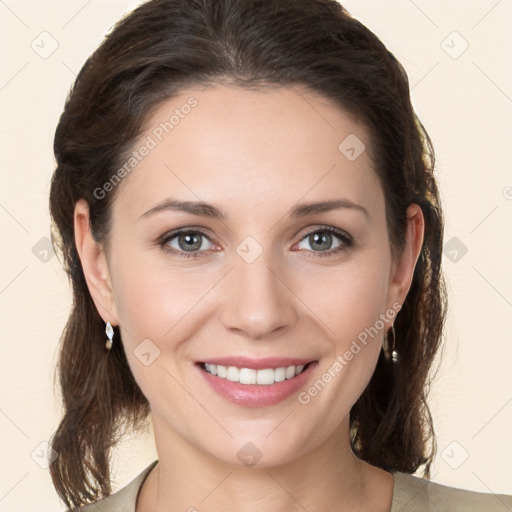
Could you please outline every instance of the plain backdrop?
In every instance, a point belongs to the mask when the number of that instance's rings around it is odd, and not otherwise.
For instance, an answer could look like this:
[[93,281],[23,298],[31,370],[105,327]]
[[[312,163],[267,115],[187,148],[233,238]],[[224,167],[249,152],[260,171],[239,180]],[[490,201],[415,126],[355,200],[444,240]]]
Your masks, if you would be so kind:
[[[348,0],[343,5],[381,38],[408,71],[414,105],[433,140],[437,157],[437,170],[446,220],[443,263],[449,291],[449,310],[445,338],[445,355],[430,397],[439,447],[432,473],[432,480],[479,491],[512,493],[512,371],[511,321],[512,317],[512,175],[511,168],[512,80],[510,63],[512,6],[511,0],[387,0]],[[0,73],[0,156],[1,182],[0,197],[1,255],[0,278],[1,343],[0,440],[0,511],[64,511],[42,461],[50,437],[60,420],[59,396],[54,394],[53,374],[60,335],[72,301],[67,279],[49,244],[48,192],[54,165],[52,150],[53,134],[68,90],[85,60],[119,18],[140,3],[132,0],[78,0],[44,1],[1,0],[0,5],[0,38],[2,50]],[[117,491],[157,457],[151,434],[127,438],[112,457]]]

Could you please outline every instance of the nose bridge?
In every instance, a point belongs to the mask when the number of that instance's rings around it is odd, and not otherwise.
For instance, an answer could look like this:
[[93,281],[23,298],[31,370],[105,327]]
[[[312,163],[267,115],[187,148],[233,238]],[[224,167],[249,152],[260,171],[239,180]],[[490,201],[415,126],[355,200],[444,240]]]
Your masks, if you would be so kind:
[[227,293],[228,297],[224,304],[224,310],[222,314],[223,321],[226,328],[242,331],[248,336],[255,338],[260,338],[271,333],[277,329],[291,325],[296,319],[293,296],[289,289],[283,283],[278,270],[279,266],[270,249],[265,249],[254,240],[246,239],[237,248],[234,257],[234,267],[230,275]]

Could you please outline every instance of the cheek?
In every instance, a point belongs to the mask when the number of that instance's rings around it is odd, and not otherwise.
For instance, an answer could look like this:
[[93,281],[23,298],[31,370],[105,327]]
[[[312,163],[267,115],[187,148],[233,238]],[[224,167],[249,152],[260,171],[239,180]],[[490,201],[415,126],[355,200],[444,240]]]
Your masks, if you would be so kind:
[[[199,272],[191,267],[178,269],[174,266],[163,264],[160,258],[152,259],[146,255],[129,255],[127,250],[123,256],[119,252],[112,278],[123,344],[129,365],[136,380],[149,399],[155,391],[158,395],[162,382],[169,382],[169,373],[181,379],[186,375],[187,367],[179,363],[193,359],[194,340],[200,338],[200,332],[204,325],[219,308],[212,302],[209,293],[218,280],[218,272]],[[171,378],[172,391],[168,390],[170,394],[181,393],[179,386],[175,388]]]
[[112,277],[112,281],[123,343],[128,363],[137,382],[152,405],[167,401],[160,394],[164,387],[170,396],[179,395],[180,389],[169,375],[177,375],[176,355],[185,345],[174,340],[188,339],[193,336],[196,324],[190,322],[196,304],[204,292],[199,279],[195,283],[182,273],[157,268],[147,257],[125,255],[117,257],[116,264]]
[[299,292],[311,309],[322,322],[325,334],[330,343],[329,355],[318,369],[317,379],[311,388],[305,390],[301,398],[303,404],[314,403],[318,407],[328,407],[335,412],[328,418],[322,416],[326,428],[335,427],[365,389],[374,371],[379,355],[386,326],[385,317],[390,318],[395,314],[394,310],[386,311],[386,302],[389,274],[389,260],[377,251],[368,251],[350,264],[338,269],[330,268],[323,277],[317,275],[315,280],[326,284],[321,287],[312,287],[310,281]]
[[374,327],[381,331],[384,327],[379,319],[381,314],[385,313],[389,279],[389,262],[386,257],[379,256],[379,251],[369,250],[358,258],[354,258],[345,265],[319,270],[310,274],[298,289],[298,295],[324,326],[328,337],[338,353],[343,352],[348,349],[352,340],[357,339],[359,335]]
[[120,324],[124,327],[127,335],[126,341],[137,342],[137,338],[144,337],[154,337],[156,341],[166,337],[175,327],[199,302],[210,286],[196,273],[178,271],[153,264],[150,258],[125,257],[116,259],[118,263],[113,276],[113,285]]

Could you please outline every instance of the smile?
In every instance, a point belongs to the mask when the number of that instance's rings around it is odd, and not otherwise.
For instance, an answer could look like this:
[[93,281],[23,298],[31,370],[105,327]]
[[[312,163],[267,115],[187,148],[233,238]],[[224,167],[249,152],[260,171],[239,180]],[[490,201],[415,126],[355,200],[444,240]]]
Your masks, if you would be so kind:
[[204,363],[203,369],[213,376],[233,382],[248,385],[254,384],[261,385],[270,385],[294,378],[302,373],[307,365],[302,365],[273,368],[256,369],[232,366],[226,366],[214,364]]
[[202,362],[198,361],[195,365],[207,385],[219,396],[238,406],[253,407],[263,407],[275,405],[289,398],[300,391],[312,377],[313,373],[318,365],[318,360],[283,357],[270,357],[257,359],[243,356],[210,358]]

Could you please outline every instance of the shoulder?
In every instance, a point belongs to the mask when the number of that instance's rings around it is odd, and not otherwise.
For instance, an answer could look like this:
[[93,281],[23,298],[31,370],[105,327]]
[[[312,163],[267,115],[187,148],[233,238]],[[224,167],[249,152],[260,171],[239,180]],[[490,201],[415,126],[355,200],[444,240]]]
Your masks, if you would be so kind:
[[[130,482],[120,490],[96,502],[74,509],[81,512],[135,512],[136,503],[138,495],[144,481],[159,460],[155,460],[140,473]],[[68,508],[65,512],[72,512]]]
[[477,492],[451,487],[436,483],[406,473],[394,472],[393,476],[394,482],[393,499],[391,512],[426,512],[430,511],[441,512],[512,512],[512,496],[510,495]]

